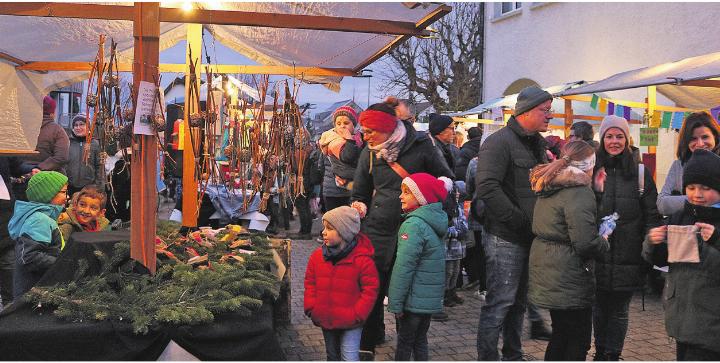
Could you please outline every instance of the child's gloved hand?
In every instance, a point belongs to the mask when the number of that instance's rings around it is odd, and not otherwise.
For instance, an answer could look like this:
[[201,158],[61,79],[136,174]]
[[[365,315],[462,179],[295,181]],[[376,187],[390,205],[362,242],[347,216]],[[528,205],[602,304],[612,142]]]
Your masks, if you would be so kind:
[[456,227],[454,226],[449,226],[448,229],[447,234],[448,232],[448,237],[453,238],[457,238],[459,235],[459,233]]
[[358,201],[354,201],[351,205],[351,207],[357,210],[359,214],[361,219],[364,218],[367,212],[367,207],[365,204],[365,203]]

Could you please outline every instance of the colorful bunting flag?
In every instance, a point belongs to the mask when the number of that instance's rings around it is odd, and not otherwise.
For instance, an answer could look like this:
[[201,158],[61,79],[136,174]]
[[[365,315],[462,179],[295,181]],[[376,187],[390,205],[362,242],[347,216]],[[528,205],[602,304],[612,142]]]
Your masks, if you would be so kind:
[[681,112],[675,112],[673,116],[671,127],[674,129],[680,129],[682,126],[683,120],[685,116],[685,113]]
[[599,98],[599,96],[593,93],[591,102],[590,104],[591,108],[597,110]]
[[607,110],[607,114],[610,115],[614,115],[615,109],[615,104],[612,102],[608,102]]
[[668,124],[670,124],[672,119],[673,113],[671,112],[663,112],[662,115],[662,120],[661,125]]
[[660,127],[661,123],[661,120],[662,116],[660,111],[654,111],[652,117],[650,121],[650,125],[648,125],[652,128],[656,128]]
[[625,106],[624,109],[623,117],[627,120],[629,121],[631,117],[631,107]]
[[607,107],[608,105],[606,100],[604,99],[600,99],[599,104],[599,111],[601,114],[605,114],[607,111]]
[[613,113],[617,116],[622,117],[624,116],[624,111],[626,108],[625,106],[621,105],[616,105],[615,108],[615,113]]

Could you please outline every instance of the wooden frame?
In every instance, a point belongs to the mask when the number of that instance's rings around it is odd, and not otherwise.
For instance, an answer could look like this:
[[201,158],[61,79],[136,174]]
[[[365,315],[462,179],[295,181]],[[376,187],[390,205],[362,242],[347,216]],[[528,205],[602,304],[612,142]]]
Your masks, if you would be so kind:
[[[426,36],[430,34],[421,23],[385,20],[308,15],[251,12],[195,9],[190,13],[178,8],[160,8],[160,22],[212,24],[260,27],[285,28],[313,30],[386,34],[409,36]],[[40,2],[36,3],[0,3],[0,15],[51,17],[133,21],[133,6],[69,3],[61,3]]]
[[[278,66],[250,65],[211,65],[214,74],[264,74],[298,76],[353,76],[358,73],[348,68],[337,68]],[[51,62],[39,61],[35,62],[29,61],[15,67],[16,69],[27,71],[89,71],[94,63],[90,62]],[[158,64],[159,72],[180,73],[185,72],[186,64]],[[132,72],[132,63],[120,63],[117,65],[120,72]],[[199,66],[202,72],[205,73],[205,64]],[[0,58],[3,58],[3,53],[0,53]]]

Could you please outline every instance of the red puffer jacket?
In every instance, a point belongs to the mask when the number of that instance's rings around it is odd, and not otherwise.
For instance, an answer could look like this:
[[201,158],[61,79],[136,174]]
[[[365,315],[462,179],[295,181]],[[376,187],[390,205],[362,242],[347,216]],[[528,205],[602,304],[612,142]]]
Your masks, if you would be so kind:
[[324,260],[321,247],[314,251],[309,260],[305,277],[304,308],[305,314],[310,316],[314,324],[325,329],[348,329],[361,326],[367,318],[377,298],[379,287],[379,277],[373,259],[374,249],[368,237],[360,232],[357,244],[350,254],[335,264]]

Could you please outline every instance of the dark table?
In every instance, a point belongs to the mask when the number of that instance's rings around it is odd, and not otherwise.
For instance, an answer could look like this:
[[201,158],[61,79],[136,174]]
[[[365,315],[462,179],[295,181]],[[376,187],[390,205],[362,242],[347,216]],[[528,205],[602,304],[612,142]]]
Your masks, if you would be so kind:
[[[0,360],[156,360],[171,340],[201,360],[286,360],[273,328],[273,310],[271,302],[265,302],[259,311],[250,317],[245,317],[235,314],[218,315],[213,323],[201,325],[166,327],[151,331],[145,335],[133,334],[130,324],[120,321],[99,321],[67,322],[57,318],[50,312],[18,300],[0,314]],[[57,261],[36,285],[47,286],[71,280],[79,258],[85,258],[90,264],[90,271],[99,271],[99,263],[92,253],[97,249],[111,254],[114,243],[129,239],[129,232],[101,232],[97,233],[76,233]]]

